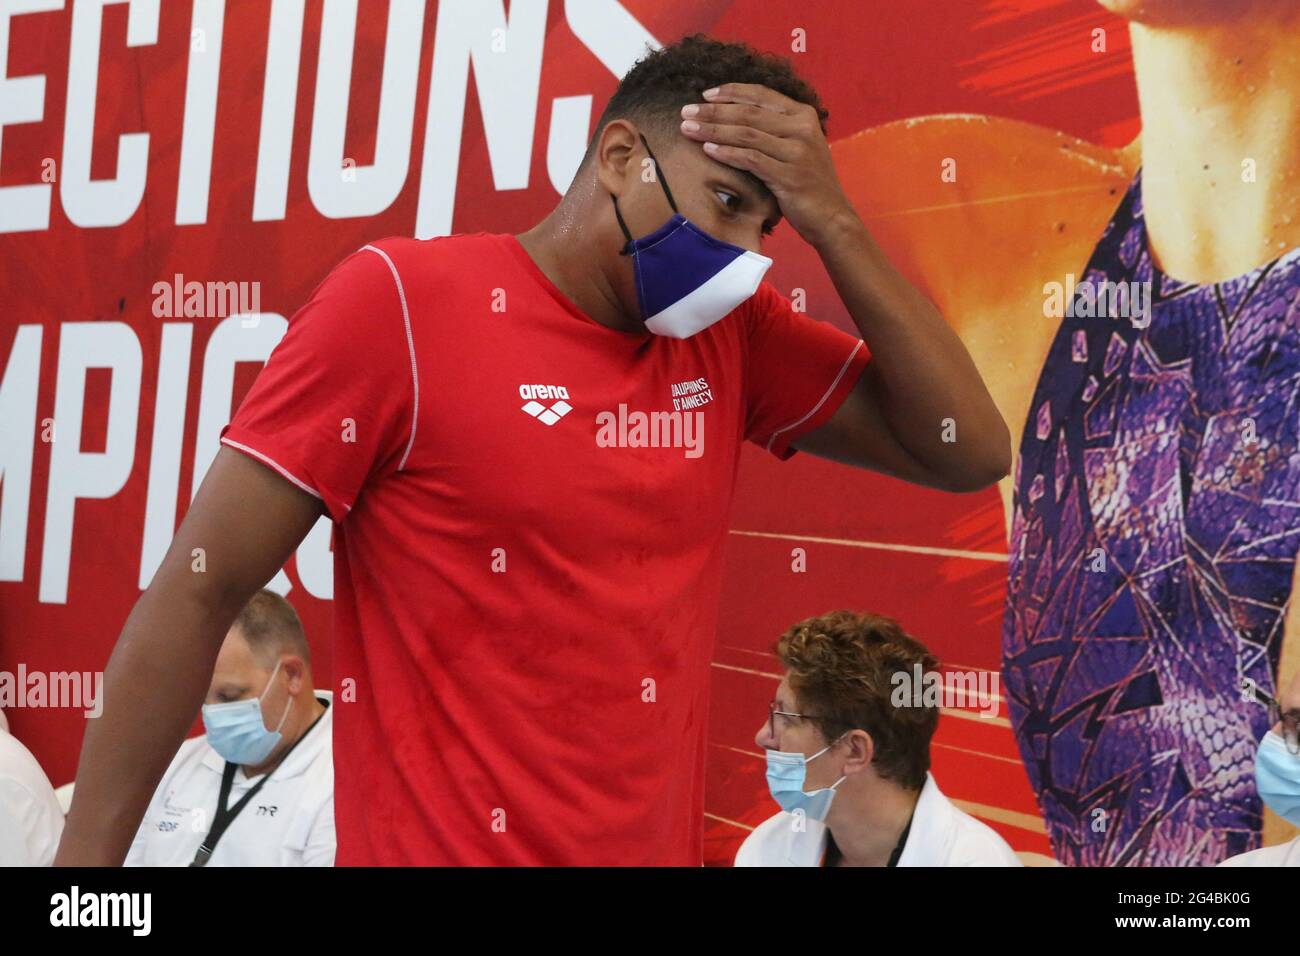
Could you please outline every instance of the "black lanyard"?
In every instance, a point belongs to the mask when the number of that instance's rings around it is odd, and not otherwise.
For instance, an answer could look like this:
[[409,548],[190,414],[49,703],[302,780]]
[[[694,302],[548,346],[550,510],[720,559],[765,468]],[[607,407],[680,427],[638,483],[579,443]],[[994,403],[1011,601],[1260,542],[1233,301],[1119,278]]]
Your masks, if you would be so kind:
[[[233,821],[259,791],[271,776],[274,770],[267,773],[232,807],[227,806],[235,775],[240,765],[226,762],[212,826],[198,849],[190,867],[206,867],[222,836]],[[323,716],[324,711],[289,748],[279,762],[276,769],[284,763],[295,748],[311,731]]]
[[912,815],[903,831],[897,844],[893,851],[887,864],[887,867],[897,867],[907,841],[914,816]]

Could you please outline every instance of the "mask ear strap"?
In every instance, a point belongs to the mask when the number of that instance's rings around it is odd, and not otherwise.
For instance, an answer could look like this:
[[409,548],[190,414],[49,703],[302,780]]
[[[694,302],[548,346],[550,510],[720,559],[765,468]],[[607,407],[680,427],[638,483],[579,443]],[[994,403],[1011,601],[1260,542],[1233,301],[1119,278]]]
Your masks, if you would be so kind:
[[[617,197],[611,193],[610,195],[614,205],[615,213],[618,223],[626,239],[629,246],[633,243],[633,239],[624,221],[618,206]],[[621,256],[627,254],[626,249],[620,252]]]
[[[654,165],[657,178],[674,213],[678,214],[678,209],[664,175],[643,133],[640,137]],[[611,193],[611,198],[613,202],[616,218],[629,246],[634,242],[633,238],[621,214],[616,197]],[[620,254],[627,255],[629,251],[625,248]]]
[[286,702],[286,707],[283,713],[280,721],[274,733],[279,733],[281,730],[289,714],[294,699],[290,696]]
[[259,702],[269,691],[280,668],[283,659],[277,659],[276,664],[268,680],[267,686],[259,697]]
[[674,213],[678,214],[678,209],[673,197],[665,176],[652,151],[643,133],[640,137],[654,165],[657,177],[669,203]]

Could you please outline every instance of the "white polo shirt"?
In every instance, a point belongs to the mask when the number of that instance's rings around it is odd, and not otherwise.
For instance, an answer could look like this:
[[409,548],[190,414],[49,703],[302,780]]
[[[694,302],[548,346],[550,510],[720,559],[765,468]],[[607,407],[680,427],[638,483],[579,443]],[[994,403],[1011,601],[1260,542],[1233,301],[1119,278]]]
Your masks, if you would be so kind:
[[53,861],[64,827],[64,816],[54,791],[45,773],[31,752],[0,725],[0,867],[15,866],[49,866]]
[[[909,832],[897,865],[901,867],[1018,866],[1023,865],[1012,849],[994,830],[954,806],[940,791],[932,775],[928,773],[919,796]],[[820,866],[827,848],[828,830],[823,822],[805,819],[796,827],[796,815],[782,811],[760,824],[744,841],[735,858],[734,866]]]
[[[228,826],[207,866],[333,866],[335,853],[334,799],[332,748],[332,693],[318,690],[314,695],[329,706],[290,754],[272,772],[261,789]],[[213,822],[226,761],[206,742],[206,735],[185,740],[158,786],[124,864],[128,866],[189,866]],[[247,778],[241,766],[235,774],[227,805],[232,806],[265,775]]]
[[1300,836],[1289,842],[1275,846],[1265,847],[1227,858],[1218,865],[1225,867],[1300,867]]

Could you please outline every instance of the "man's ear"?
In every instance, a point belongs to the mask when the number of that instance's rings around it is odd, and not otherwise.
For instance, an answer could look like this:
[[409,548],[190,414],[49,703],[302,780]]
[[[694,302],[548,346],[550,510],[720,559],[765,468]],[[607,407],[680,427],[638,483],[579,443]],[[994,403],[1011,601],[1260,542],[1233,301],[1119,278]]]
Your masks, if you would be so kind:
[[306,678],[307,668],[302,658],[296,655],[290,655],[283,658],[281,666],[287,677],[290,694],[297,694],[301,692]]
[[624,119],[615,119],[607,124],[599,137],[594,157],[597,179],[603,190],[620,198],[625,190],[629,175],[635,173],[638,154],[642,151],[639,131],[635,125]]

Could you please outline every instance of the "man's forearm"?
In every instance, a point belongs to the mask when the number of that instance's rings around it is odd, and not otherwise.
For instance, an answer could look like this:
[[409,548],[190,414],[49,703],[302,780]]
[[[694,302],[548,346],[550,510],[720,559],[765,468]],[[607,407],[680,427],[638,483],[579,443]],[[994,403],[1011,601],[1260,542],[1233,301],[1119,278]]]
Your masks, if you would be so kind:
[[55,861],[56,865],[120,865],[128,850],[157,784],[185,737],[205,696],[220,644],[239,607],[208,603],[182,581],[156,580],[132,610],[106,669],[102,714],[87,725],[78,768],[74,798]]
[[814,243],[841,299],[871,350],[876,400],[895,440],[922,464],[960,486],[984,487],[1009,473],[1011,463],[1010,434],[966,349],[935,306],[894,268],[855,213],[847,209]]

